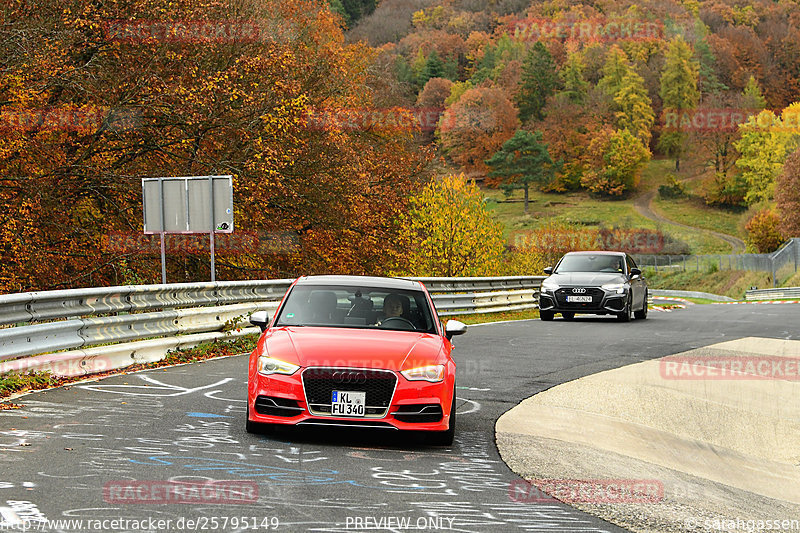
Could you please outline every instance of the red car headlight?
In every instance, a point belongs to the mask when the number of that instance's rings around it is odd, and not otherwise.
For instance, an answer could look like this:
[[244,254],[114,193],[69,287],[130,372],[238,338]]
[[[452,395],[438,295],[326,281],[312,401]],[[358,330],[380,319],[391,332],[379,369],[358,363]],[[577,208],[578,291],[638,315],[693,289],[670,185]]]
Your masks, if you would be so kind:
[[401,374],[407,379],[411,381],[420,381],[422,380],[432,382],[441,382],[444,378],[445,365],[431,365],[429,366],[419,367],[401,371]]
[[258,372],[265,375],[278,374],[290,375],[296,372],[300,367],[300,366],[267,356],[260,356],[257,361],[257,366]]

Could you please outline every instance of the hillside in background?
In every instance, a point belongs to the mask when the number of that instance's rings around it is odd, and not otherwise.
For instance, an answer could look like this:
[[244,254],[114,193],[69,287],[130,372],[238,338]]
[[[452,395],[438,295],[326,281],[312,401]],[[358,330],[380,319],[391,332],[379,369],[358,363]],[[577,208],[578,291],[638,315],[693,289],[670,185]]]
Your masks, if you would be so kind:
[[[420,143],[434,146],[450,167],[490,186],[561,193],[584,191],[596,198],[625,198],[660,191],[648,206],[669,218],[675,203],[675,222],[702,227],[716,226],[717,219],[728,219],[721,231],[747,237],[751,251],[771,250],[783,239],[800,231],[798,224],[777,227],[791,200],[776,204],[775,189],[788,156],[800,146],[800,106],[791,104],[800,100],[800,12],[794,2],[675,1],[657,2],[555,2],[447,0],[382,0],[373,13],[361,19],[347,34],[351,41],[363,40],[381,51],[375,68],[382,69],[386,104],[437,111],[439,120],[420,134]],[[538,132],[554,166],[546,178],[501,169],[488,163],[518,131]],[[744,228],[756,214],[761,229],[748,231]],[[667,158],[672,166],[653,163]],[[696,252],[715,248],[702,244]],[[790,184],[790,196],[800,193]]]

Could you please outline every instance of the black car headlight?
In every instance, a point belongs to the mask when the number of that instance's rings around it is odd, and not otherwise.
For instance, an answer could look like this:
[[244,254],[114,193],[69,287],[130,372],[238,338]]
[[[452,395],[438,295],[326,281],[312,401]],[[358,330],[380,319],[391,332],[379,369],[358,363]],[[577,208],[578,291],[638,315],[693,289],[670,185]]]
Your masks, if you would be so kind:
[[552,281],[544,280],[541,285],[541,290],[547,292],[553,292],[559,289],[559,285],[556,283]]
[[610,283],[600,286],[605,290],[610,292],[614,292],[617,294],[624,294],[630,289],[630,285],[627,283]]

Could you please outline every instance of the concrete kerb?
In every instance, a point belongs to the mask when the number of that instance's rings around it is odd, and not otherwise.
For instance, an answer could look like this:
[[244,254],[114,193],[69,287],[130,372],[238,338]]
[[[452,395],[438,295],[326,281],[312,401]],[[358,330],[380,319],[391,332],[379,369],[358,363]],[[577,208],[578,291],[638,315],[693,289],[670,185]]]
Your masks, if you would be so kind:
[[[765,358],[796,366],[800,356],[800,341],[750,338],[722,343],[653,361],[646,361],[589,376],[552,388],[527,399],[501,416],[496,425],[497,444],[504,462],[525,479],[587,480],[596,479],[660,480],[666,492],[659,503],[607,504],[580,503],[576,507],[636,531],[684,531],[686,522],[699,517],[795,517],[800,500],[800,473],[795,467],[800,445],[793,436],[800,432],[800,380],[787,378],[760,379],[750,374],[728,379],[666,379],[663,374],[665,361],[681,356],[717,361],[721,358]],[[718,371],[712,364],[701,369]]]

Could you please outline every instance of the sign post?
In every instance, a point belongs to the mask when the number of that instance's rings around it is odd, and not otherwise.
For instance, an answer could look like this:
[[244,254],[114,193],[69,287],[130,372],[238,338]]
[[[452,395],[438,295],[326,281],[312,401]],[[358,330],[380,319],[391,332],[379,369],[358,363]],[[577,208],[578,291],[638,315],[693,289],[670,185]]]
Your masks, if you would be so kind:
[[210,239],[211,267],[211,281],[215,282],[215,233],[232,233],[234,229],[232,175],[216,176],[142,178],[143,195],[144,234],[160,234],[162,283],[166,283],[166,234],[187,234],[208,233]]

